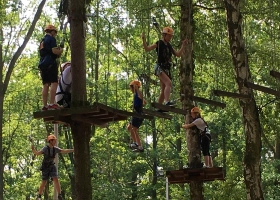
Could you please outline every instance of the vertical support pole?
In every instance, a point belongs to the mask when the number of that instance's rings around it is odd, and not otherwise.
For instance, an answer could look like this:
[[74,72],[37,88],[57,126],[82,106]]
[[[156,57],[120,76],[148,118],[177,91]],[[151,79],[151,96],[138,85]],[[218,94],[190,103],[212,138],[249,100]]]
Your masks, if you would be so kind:
[[[58,124],[54,124],[54,134],[57,139],[56,145],[59,146],[58,130]],[[53,200],[57,200],[58,196],[58,194],[54,185]],[[59,158],[58,160],[58,155],[57,155],[54,160],[57,171],[57,175],[58,173],[58,162]]]
[[168,177],[166,177],[166,200],[169,200],[169,190],[168,181]]

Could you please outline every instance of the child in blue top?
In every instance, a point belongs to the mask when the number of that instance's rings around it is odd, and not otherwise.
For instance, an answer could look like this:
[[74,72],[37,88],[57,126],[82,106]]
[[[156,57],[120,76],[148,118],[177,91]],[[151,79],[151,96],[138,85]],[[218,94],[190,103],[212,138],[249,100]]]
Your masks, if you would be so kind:
[[[133,117],[132,118],[130,122],[127,127],[127,129],[130,134],[133,141],[133,142],[130,146],[133,150],[135,152],[143,152],[144,150],[141,141],[140,136],[139,138],[138,130],[142,123],[144,119],[143,118]],[[133,111],[139,114],[142,114],[142,108],[145,103],[145,101],[143,98],[142,92],[140,90],[141,83],[139,81],[135,80],[130,83],[130,89],[134,95],[133,102]]]

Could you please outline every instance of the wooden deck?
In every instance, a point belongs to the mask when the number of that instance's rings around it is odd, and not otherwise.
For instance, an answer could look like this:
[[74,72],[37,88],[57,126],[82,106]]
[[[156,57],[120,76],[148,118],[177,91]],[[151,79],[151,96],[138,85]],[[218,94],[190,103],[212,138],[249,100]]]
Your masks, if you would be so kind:
[[53,110],[34,112],[33,115],[35,119],[44,119],[45,122],[60,123],[64,123],[68,124],[74,121],[85,122],[94,125],[103,127],[105,123],[111,122],[115,122],[128,119],[128,117],[133,116],[146,119],[152,119],[155,117],[147,114],[141,115],[133,112],[129,112],[113,108],[100,103],[95,102],[92,106],[89,106],[74,108],[55,110]]
[[168,171],[166,171],[166,176],[168,177],[168,181],[170,184],[189,183],[192,181],[204,182],[218,180],[225,180],[224,177],[223,168],[221,167],[215,167],[213,168],[200,168],[196,169],[190,168],[178,170]]

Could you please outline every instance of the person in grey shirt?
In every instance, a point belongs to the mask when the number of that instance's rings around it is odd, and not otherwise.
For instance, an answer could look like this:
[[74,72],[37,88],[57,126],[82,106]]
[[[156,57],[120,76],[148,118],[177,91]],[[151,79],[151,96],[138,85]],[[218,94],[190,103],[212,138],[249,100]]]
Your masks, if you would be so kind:
[[206,168],[213,167],[213,163],[212,158],[210,154],[210,149],[211,137],[209,129],[207,124],[201,116],[200,114],[200,110],[198,107],[194,107],[191,111],[191,115],[193,119],[193,122],[189,124],[184,124],[183,123],[182,128],[188,129],[189,128],[196,127],[200,132],[200,140],[202,151],[204,158],[205,166]]
[[56,142],[56,136],[52,134],[47,137],[47,139],[48,145],[44,147],[39,151],[36,150],[33,144],[32,144],[31,148],[33,153],[36,155],[41,155],[43,154],[44,156],[40,170],[42,171],[42,181],[40,185],[36,200],[41,200],[41,196],[48,179],[51,177],[53,180],[56,189],[58,194],[58,198],[59,200],[63,200],[61,193],[60,183],[59,183],[57,171],[54,161],[55,157],[57,153],[69,153],[74,152],[74,149],[62,149],[58,147],[55,146]]

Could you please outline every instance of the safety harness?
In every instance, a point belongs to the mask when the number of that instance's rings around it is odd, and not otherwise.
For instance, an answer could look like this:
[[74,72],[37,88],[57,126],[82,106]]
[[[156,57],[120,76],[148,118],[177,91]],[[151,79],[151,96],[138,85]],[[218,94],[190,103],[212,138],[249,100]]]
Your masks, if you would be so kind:
[[56,95],[62,94],[63,95],[62,99],[58,102],[59,104],[64,106],[66,108],[70,108],[71,98],[71,93],[69,92],[64,91],[62,87],[62,81],[64,85],[71,87],[72,82],[68,84],[66,83],[65,82],[63,78],[63,72],[61,72],[61,76],[59,77],[61,77],[59,81],[59,84],[60,92],[57,92]]

